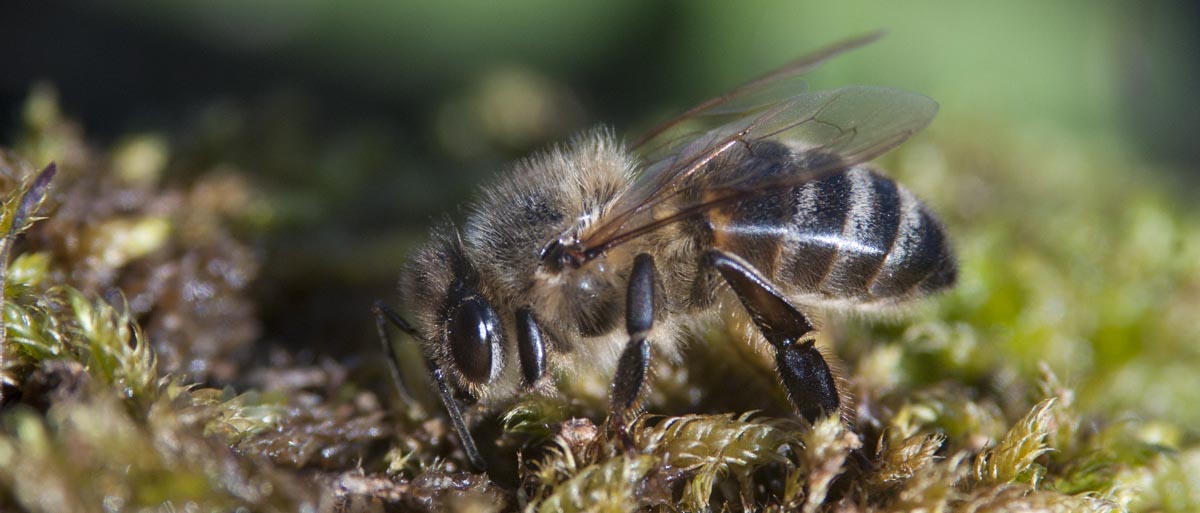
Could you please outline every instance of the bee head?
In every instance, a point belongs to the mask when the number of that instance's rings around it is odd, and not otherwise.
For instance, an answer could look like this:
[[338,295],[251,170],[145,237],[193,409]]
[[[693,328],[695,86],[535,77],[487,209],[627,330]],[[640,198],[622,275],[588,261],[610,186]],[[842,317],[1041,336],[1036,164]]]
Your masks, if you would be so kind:
[[401,280],[402,301],[406,311],[413,315],[414,326],[421,336],[424,352],[437,363],[438,367],[449,374],[460,389],[479,399],[499,377],[503,368],[504,332],[500,316],[481,286],[478,274],[464,252],[456,236],[438,234],[453,233],[452,229],[436,230],[430,243],[418,250],[405,268]]

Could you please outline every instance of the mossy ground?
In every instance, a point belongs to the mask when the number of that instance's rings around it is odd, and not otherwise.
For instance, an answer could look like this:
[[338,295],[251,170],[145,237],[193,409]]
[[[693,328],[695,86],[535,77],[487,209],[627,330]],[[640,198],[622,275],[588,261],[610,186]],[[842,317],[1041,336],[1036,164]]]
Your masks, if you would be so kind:
[[[884,320],[825,315],[821,342],[842,361],[853,400],[848,424],[831,418],[810,426],[792,417],[767,361],[745,341],[747,329],[734,325],[697,336],[681,365],[657,362],[645,414],[634,424],[632,448],[611,440],[603,418],[605,376],[582,376],[563,397],[528,397],[500,416],[484,417],[476,433],[494,467],[488,475],[469,473],[447,423],[430,397],[399,405],[379,373],[342,360],[255,349],[264,337],[251,291],[263,259],[249,241],[275,207],[239,171],[220,168],[195,169],[186,181],[164,184],[162,168],[173,156],[163,139],[140,135],[103,150],[89,146],[44,91],[29,100],[24,133],[0,158],[5,240],[3,410],[0,416],[0,509],[50,512],[153,510],[349,511],[462,509],[476,511],[770,510],[775,511],[1200,511],[1200,323],[1200,217],[1146,166],[1107,141],[1080,140],[1046,128],[1003,129],[972,120],[942,119],[929,133],[884,158],[880,165],[927,199],[945,217],[961,260],[961,283],[954,291],[910,312]],[[34,187],[42,167],[54,160],[59,170],[47,191]]]

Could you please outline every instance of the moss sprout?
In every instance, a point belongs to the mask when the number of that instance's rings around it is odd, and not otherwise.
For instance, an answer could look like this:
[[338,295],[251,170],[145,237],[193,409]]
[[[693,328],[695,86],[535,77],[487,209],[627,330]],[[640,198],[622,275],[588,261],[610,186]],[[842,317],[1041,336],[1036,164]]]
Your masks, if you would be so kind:
[[656,458],[647,455],[635,456],[620,455],[584,467],[570,473],[570,477],[559,481],[544,482],[542,486],[548,492],[544,498],[532,502],[526,510],[547,513],[554,512],[608,511],[618,512],[649,505],[646,501],[646,489],[649,485],[646,481],[658,464]]
[[1053,427],[1055,399],[1051,398],[1039,403],[1007,433],[997,446],[986,450],[977,456],[974,466],[974,477],[984,483],[1028,482],[1035,489],[1046,471],[1035,462],[1039,457],[1053,449],[1045,443]]
[[789,463],[788,454],[799,441],[795,432],[780,426],[780,421],[753,421],[748,413],[737,417],[731,414],[705,416],[689,415],[664,419],[654,427],[638,426],[635,439],[642,452],[660,456],[663,464],[687,476],[681,503],[687,510],[707,509],[715,485],[719,479],[728,478],[739,484],[741,497],[745,503],[752,503],[754,483],[752,473],[760,467],[774,463]]

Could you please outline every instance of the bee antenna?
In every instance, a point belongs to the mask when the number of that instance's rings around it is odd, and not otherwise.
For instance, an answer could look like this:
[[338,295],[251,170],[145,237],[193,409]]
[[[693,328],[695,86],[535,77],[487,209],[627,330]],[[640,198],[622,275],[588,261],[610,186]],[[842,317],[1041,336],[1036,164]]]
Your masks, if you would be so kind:
[[[381,330],[386,327],[384,321],[390,322],[394,326],[413,338],[420,340],[421,338],[417,331],[411,325],[396,312],[381,300],[377,300],[373,305],[372,310],[375,314],[377,318],[377,323]],[[386,331],[381,331],[381,339],[386,338]]]
[[[423,340],[415,328],[382,301],[376,301],[372,308],[376,318],[377,329],[383,351],[388,357],[391,374],[401,401],[406,404],[417,404],[405,385],[399,363],[387,331],[387,324],[390,323],[416,340]],[[458,402],[454,397],[443,371],[434,359],[425,356],[425,362],[437,386],[438,392],[461,442],[471,465],[480,470],[486,471],[486,463],[479,451],[469,431],[462,414],[462,410]]]

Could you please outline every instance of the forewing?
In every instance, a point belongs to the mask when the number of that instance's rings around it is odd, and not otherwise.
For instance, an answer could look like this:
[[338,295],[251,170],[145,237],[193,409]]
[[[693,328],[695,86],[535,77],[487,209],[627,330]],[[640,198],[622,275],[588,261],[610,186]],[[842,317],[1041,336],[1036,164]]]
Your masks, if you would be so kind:
[[[622,195],[600,221],[581,237],[581,247],[590,254],[596,254],[632,238],[700,212],[749,197],[799,185],[842,171],[855,164],[867,161],[891,149],[928,124],[938,109],[936,103],[923,96],[891,88],[863,86],[854,86],[828,91],[801,92],[677,145],[675,150],[649,166],[633,186]],[[738,145],[749,149],[755,142],[778,141],[793,149],[794,155],[786,169],[769,177],[728,173],[728,156]]]
[[809,88],[802,75],[783,78],[753,93],[712,106],[702,111],[674,120],[673,124],[651,138],[635,142],[634,147],[638,154],[647,162],[660,162],[684,152],[687,147],[694,147],[719,128],[727,128],[735,125],[737,121],[744,121],[802,93]]
[[[721,95],[705,101],[664,122],[649,130],[632,144],[645,154],[655,148],[667,148],[683,134],[675,133],[675,129],[686,123],[700,119],[732,114],[744,116],[803,90],[804,84],[800,77],[816,68],[831,58],[873,42],[883,36],[883,32],[876,32],[834,44],[798,58],[773,71],[749,81]],[[697,134],[708,130],[701,130]]]

